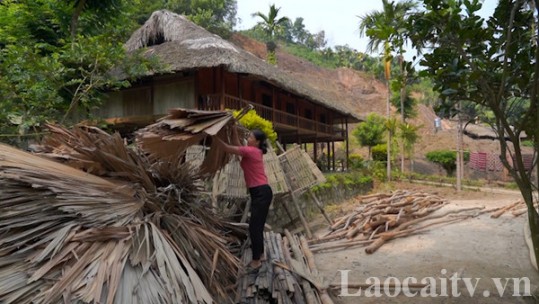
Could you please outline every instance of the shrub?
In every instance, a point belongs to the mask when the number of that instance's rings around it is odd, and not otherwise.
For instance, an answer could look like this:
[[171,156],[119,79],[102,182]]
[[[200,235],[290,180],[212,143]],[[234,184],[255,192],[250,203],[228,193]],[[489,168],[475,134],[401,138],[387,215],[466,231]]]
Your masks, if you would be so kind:
[[[326,182],[317,185],[312,187],[311,190],[317,193],[332,191],[336,191],[339,192],[338,188],[339,189],[346,191],[357,189],[361,189],[368,186],[372,185],[373,180],[371,176],[366,176],[356,172],[352,173],[340,173],[330,174],[326,175]],[[342,195],[337,194],[338,197]],[[328,195],[332,197],[332,194]]]
[[387,162],[387,144],[383,143],[385,144],[379,144],[373,147],[371,153],[372,151],[372,159],[375,161]]
[[360,169],[364,167],[364,160],[362,156],[358,154],[350,154],[349,157],[349,167],[352,169]]
[[[426,153],[426,158],[430,161],[435,163],[441,166],[446,172],[448,176],[453,176],[456,169],[456,151],[446,150],[437,150]],[[464,161],[469,161],[469,153],[467,150],[464,154]]]

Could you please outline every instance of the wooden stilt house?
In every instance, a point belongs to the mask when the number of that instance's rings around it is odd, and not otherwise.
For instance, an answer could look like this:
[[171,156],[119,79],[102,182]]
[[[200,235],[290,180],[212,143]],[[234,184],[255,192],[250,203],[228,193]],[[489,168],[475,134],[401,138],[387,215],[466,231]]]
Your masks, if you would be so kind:
[[278,140],[284,145],[295,143],[300,144],[313,143],[313,155],[317,159],[322,156],[320,149],[324,149],[325,170],[335,170],[335,142],[346,142],[346,155],[348,155],[348,124],[359,122],[359,116],[340,105],[337,100],[329,100],[321,94],[319,90],[297,80],[285,71],[262,60],[236,46],[230,42],[201,28],[184,17],[165,10],[161,10],[153,13],[147,22],[133,34],[126,44],[127,51],[143,50],[147,56],[156,56],[166,67],[166,72],[150,73],[134,82],[130,88],[109,94],[109,99],[97,114],[114,124],[133,125],[144,125],[167,113],[168,109],[178,107],[212,110],[239,109],[251,104],[260,116],[272,122],[278,135]]

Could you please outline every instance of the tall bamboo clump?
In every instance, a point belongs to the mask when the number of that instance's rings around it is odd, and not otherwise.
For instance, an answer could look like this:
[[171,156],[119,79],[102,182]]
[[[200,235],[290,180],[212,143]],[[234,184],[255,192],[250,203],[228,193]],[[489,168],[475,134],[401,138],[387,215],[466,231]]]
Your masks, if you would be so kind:
[[21,151],[5,145],[0,145],[0,248],[0,303],[205,303],[221,303],[230,302],[228,286],[235,284],[239,261],[233,253],[245,236],[245,231],[223,221],[212,212],[208,203],[201,201],[190,164],[177,159],[149,161],[136,147],[130,148],[119,135],[110,135],[94,128],[77,128],[70,131],[60,127],[51,126],[51,136],[39,147],[42,155],[54,160]]

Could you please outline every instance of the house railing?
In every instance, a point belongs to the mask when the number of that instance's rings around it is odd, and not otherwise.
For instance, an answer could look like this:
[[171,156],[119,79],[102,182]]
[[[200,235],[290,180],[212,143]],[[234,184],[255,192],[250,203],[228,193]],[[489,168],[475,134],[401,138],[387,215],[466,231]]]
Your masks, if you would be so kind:
[[[212,94],[201,97],[199,101],[199,108],[205,110],[241,109],[249,105],[253,106],[257,114],[263,118],[272,122],[282,124],[301,129],[310,130],[320,133],[340,135],[340,136],[344,136],[344,130],[339,127],[314,121],[314,120],[305,118],[279,110],[274,109],[270,107],[240,99],[240,98],[226,94],[222,95],[218,94]],[[223,102],[221,104],[221,97]]]

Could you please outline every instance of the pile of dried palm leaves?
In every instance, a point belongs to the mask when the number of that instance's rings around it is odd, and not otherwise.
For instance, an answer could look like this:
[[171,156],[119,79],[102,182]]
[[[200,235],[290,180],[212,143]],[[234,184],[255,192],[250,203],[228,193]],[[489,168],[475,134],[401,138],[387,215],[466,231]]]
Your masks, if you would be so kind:
[[459,221],[471,217],[479,215],[480,208],[451,209],[444,212],[434,212],[445,205],[445,201],[440,197],[431,194],[413,191],[399,190],[392,193],[382,193],[357,197],[356,208],[351,212],[335,220],[334,224],[330,226],[327,234],[317,239],[309,241],[312,252],[324,250],[349,247],[355,245],[368,246],[364,249],[368,253],[373,253],[387,241],[396,238],[408,236],[425,230],[433,226]]
[[236,255],[246,234],[245,229],[223,221],[213,213],[208,203],[201,198],[193,170],[182,159],[181,150],[166,158],[150,157],[135,147],[131,147],[118,135],[110,135],[96,128],[80,127],[72,130],[51,126],[51,134],[40,147],[41,157],[0,144],[0,275],[0,303],[191,303],[230,303],[230,289],[235,283],[240,261]]

